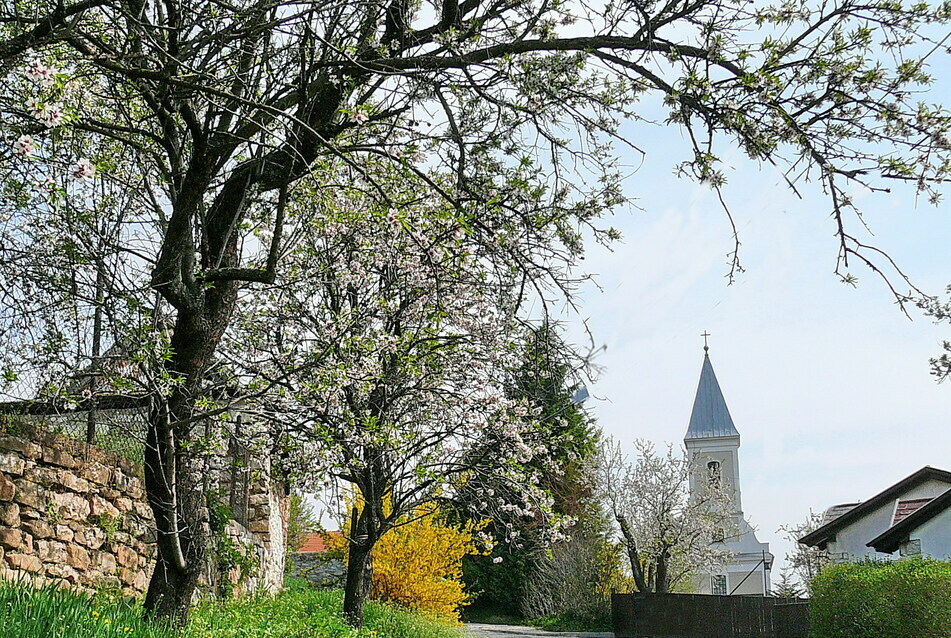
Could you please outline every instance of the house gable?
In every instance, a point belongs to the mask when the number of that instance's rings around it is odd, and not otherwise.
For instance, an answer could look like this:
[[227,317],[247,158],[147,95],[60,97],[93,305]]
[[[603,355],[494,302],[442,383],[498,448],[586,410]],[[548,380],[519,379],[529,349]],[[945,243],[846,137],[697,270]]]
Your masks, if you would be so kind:
[[[937,496],[951,488],[951,472],[927,466],[863,502],[857,505],[813,532],[799,539],[800,543],[825,549],[831,543],[835,543],[838,552],[842,552],[844,546],[861,548],[860,553],[869,553],[864,548],[869,539],[889,528],[894,517],[897,501],[933,497]],[[864,539],[855,537],[856,533],[864,534]]]
[[[944,493],[932,499],[866,544],[879,552],[892,553],[904,542],[917,539],[922,541],[921,553],[943,558],[951,554],[951,486]],[[934,546],[926,548],[929,543]]]

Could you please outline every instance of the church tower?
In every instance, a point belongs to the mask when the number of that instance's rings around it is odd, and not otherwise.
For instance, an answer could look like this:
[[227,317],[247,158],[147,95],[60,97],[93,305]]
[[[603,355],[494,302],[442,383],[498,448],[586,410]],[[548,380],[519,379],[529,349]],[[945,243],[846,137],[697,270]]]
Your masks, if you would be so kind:
[[700,473],[691,477],[691,494],[697,489],[697,480],[719,480],[725,488],[732,490],[733,496],[735,533],[721,541],[733,555],[732,561],[717,573],[698,576],[696,580],[697,593],[728,595],[768,595],[770,587],[769,574],[773,560],[768,543],[760,543],[743,514],[740,485],[739,453],[740,435],[732,420],[709,357],[709,348],[705,343],[700,378],[684,443],[688,455],[695,460]]

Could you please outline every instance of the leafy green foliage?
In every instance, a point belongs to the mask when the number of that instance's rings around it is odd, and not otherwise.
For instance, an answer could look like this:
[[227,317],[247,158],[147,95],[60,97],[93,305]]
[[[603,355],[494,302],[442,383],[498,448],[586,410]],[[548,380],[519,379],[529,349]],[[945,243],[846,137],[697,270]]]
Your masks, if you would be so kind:
[[811,582],[812,597],[810,603],[810,635],[816,638],[950,638],[951,632],[951,563],[920,559],[892,562],[871,562],[835,565],[825,569]]
[[[288,552],[295,552],[300,550],[306,540],[307,535],[321,530],[320,521],[312,505],[301,494],[291,493],[289,501],[289,511],[286,538],[286,544]],[[291,565],[290,560],[287,565]]]
[[0,581],[0,627],[5,638],[456,638],[457,630],[449,624],[390,606],[372,603],[367,606],[365,630],[354,631],[344,622],[341,612],[342,596],[339,591],[315,590],[296,580],[285,592],[275,596],[248,597],[225,602],[207,601],[196,606],[186,630],[180,631],[158,624],[145,623],[142,619],[142,609],[134,601],[103,597],[92,597],[54,588],[33,589],[22,584]]

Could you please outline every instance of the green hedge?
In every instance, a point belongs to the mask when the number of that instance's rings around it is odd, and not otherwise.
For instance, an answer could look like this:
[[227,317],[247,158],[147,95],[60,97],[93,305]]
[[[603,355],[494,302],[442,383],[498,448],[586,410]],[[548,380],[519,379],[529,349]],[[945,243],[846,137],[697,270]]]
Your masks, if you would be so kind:
[[810,608],[810,637],[815,638],[951,638],[951,563],[919,559],[890,562],[871,562],[837,565],[826,568],[812,582]]

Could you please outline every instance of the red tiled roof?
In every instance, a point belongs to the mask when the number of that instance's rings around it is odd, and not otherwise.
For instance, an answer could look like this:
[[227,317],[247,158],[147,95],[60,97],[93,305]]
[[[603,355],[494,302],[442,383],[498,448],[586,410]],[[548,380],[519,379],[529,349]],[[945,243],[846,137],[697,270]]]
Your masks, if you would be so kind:
[[329,532],[322,532],[307,534],[303,543],[297,551],[299,553],[321,553],[327,550],[327,540],[330,538],[337,538],[342,537],[342,532],[338,531],[333,531]]
[[919,499],[899,500],[895,511],[893,519],[891,524],[894,525],[898,523],[932,500],[932,498],[921,498]]

